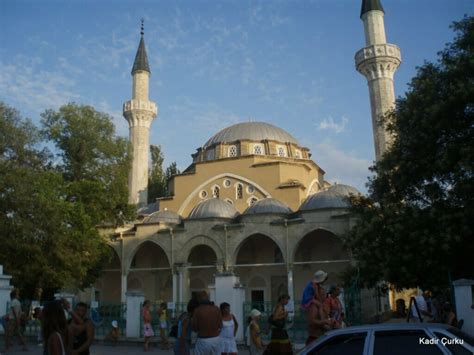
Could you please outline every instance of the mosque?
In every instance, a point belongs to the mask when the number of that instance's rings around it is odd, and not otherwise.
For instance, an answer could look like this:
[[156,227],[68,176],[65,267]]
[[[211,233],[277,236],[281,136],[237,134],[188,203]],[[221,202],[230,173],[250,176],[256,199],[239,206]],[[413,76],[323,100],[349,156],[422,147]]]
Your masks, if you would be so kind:
[[[245,291],[245,300],[250,302],[275,301],[280,294],[287,293],[294,299],[299,300],[304,287],[315,271],[321,269],[329,273],[329,284],[342,283],[341,274],[353,261],[349,252],[344,249],[340,237],[354,225],[355,221],[348,211],[348,196],[360,193],[353,187],[342,184],[331,184],[325,180],[325,171],[311,157],[311,152],[288,132],[267,122],[244,122],[227,127],[214,134],[192,154],[192,162],[184,171],[170,179],[170,196],[160,198],[154,203],[147,205],[147,195],[149,148],[149,129],[157,113],[157,105],[149,99],[150,69],[142,30],[140,41],[132,70],[133,83],[132,99],[123,104],[123,113],[130,126],[130,140],[133,147],[133,160],[129,178],[129,202],[139,206],[138,219],[133,223],[120,228],[101,227],[101,232],[114,252],[114,257],[94,286],[92,293],[96,300],[111,302],[124,302],[127,290],[141,290],[147,299],[186,302],[197,291],[209,288],[215,281],[215,275],[223,272],[237,274]],[[366,46],[355,54],[356,69],[367,78],[371,106],[376,158],[380,158],[390,140],[383,126],[378,123],[378,117],[392,107],[395,103],[393,76],[401,61],[399,47],[385,42],[384,11],[379,0],[363,0],[360,17],[364,24]],[[367,299],[373,299],[372,293],[367,290]]]

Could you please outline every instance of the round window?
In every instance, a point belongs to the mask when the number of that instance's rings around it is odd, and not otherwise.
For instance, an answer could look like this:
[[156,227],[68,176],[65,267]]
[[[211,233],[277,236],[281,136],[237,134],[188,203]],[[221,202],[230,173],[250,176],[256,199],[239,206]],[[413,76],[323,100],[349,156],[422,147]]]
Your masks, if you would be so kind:
[[249,185],[248,187],[247,185],[247,191],[250,195],[251,194],[255,192],[255,187],[253,185]]
[[200,198],[203,199],[207,197],[208,195],[207,191],[206,190],[202,190],[200,193]]
[[231,180],[227,179],[225,179],[223,183],[223,186],[227,188],[229,188],[231,185]]

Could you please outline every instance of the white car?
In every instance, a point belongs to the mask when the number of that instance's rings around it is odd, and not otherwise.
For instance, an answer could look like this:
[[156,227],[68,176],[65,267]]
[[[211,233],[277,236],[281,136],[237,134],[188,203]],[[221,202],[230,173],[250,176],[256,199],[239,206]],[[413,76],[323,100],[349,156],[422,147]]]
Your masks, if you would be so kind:
[[474,339],[458,329],[444,324],[428,323],[386,323],[351,327],[330,331],[305,347],[297,354],[302,355],[426,355],[454,354],[459,355],[474,355]]

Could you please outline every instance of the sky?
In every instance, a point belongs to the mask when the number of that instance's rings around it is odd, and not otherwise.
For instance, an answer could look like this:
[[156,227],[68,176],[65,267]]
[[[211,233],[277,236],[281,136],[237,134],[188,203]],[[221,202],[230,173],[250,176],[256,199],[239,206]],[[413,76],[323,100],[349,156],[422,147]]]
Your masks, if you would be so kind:
[[[69,102],[91,105],[112,116],[119,135],[128,136],[128,125],[122,115],[122,104],[131,98],[132,79],[130,73],[140,37],[140,18],[145,18],[145,40],[151,72],[150,99],[158,103],[159,113],[152,125],[150,143],[162,146],[166,166],[175,160],[182,171],[192,162],[190,155],[220,129],[238,122],[261,121],[273,124],[289,132],[312,152],[312,159],[325,170],[327,181],[349,184],[365,192],[369,166],[374,162],[374,152],[367,80],[355,70],[354,54],[365,45],[362,21],[359,17],[361,0],[239,1],[196,0],[192,1],[118,1],[66,0],[62,1],[18,0],[1,0],[0,5],[0,99],[37,123],[44,109],[56,109]],[[395,96],[403,96],[417,68],[426,61],[437,61],[437,52],[453,39],[451,23],[474,13],[474,2],[470,0],[381,0],[384,8],[387,41],[401,47],[402,63],[395,75]]]

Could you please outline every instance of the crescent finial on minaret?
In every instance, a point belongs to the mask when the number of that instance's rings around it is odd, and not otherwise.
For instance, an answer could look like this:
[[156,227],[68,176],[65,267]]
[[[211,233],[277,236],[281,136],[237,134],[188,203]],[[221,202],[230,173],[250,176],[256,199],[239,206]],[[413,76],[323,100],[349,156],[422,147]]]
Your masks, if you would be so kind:
[[144,18],[141,18],[141,31],[140,33],[143,37],[144,33]]

